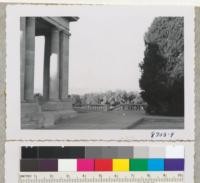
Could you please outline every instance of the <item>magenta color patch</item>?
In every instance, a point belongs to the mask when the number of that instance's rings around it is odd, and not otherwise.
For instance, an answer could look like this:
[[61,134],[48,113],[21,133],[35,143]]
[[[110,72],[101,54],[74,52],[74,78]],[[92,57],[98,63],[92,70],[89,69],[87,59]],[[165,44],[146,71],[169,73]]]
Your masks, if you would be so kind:
[[77,171],[94,171],[94,160],[92,159],[78,159],[77,162]]

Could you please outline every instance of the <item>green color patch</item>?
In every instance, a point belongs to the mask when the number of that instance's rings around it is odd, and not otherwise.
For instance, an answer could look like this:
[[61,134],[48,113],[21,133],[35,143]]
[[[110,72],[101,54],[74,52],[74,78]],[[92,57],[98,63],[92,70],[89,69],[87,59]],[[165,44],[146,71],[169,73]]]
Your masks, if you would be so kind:
[[148,159],[130,159],[130,171],[147,171],[148,169]]

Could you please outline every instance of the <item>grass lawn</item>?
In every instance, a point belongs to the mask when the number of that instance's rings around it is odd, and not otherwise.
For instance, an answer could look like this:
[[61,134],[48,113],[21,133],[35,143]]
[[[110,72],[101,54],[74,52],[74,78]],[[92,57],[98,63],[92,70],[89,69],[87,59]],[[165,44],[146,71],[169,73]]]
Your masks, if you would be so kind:
[[72,119],[65,120],[61,120],[54,126],[47,128],[50,129],[179,129],[184,127],[183,118],[184,117],[169,117],[147,116],[144,112],[128,111],[111,111],[109,112],[92,112],[78,113],[77,117],[76,117]]

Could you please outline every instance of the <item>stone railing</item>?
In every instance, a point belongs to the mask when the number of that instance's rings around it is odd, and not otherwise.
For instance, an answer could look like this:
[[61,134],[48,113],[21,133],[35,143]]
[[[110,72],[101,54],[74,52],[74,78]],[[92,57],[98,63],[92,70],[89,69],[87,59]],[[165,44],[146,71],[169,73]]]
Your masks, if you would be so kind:
[[97,104],[90,104],[86,105],[78,106],[74,106],[72,107],[76,110],[85,111],[83,110],[88,111],[108,111],[109,109],[109,105]]
[[143,111],[145,107],[145,105],[141,104],[121,104],[121,110],[134,111]]
[[73,106],[74,109],[78,111],[144,111],[145,105],[141,104],[121,104],[116,106],[112,106],[107,104],[108,105],[104,104],[106,105],[100,104],[90,104],[86,105],[78,106]]

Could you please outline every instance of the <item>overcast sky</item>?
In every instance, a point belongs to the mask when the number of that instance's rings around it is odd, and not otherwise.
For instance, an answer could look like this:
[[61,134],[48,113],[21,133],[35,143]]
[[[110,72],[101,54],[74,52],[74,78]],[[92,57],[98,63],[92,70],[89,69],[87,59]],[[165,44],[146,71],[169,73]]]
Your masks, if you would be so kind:
[[[70,30],[71,34],[69,52],[70,52],[69,59],[69,94],[81,94],[93,92],[102,92],[110,90],[114,90],[139,91],[139,81],[140,75],[139,63],[143,60],[145,47],[143,38],[145,33],[155,17],[162,14],[162,10],[147,8],[137,8],[138,7],[130,8],[126,8],[120,7],[110,8],[81,8],[76,10],[72,15],[79,16],[80,19],[76,22],[70,22]],[[35,86],[36,90],[42,90],[38,83]],[[38,80],[42,80],[38,72],[35,84]],[[38,40],[41,42],[36,42],[36,45],[41,43],[42,40]],[[39,47],[38,50],[43,51]]]
[[127,9],[124,13],[116,9],[112,11],[83,12],[83,14],[77,22],[72,22],[70,25],[71,38],[70,39],[70,53],[69,86],[69,93],[76,93],[81,94],[89,92],[103,92],[109,90],[118,90],[118,89],[130,91],[139,91],[139,85],[140,71],[138,65],[143,59],[145,47],[143,37],[155,16],[145,16],[140,13],[142,12],[136,12],[131,9]]

